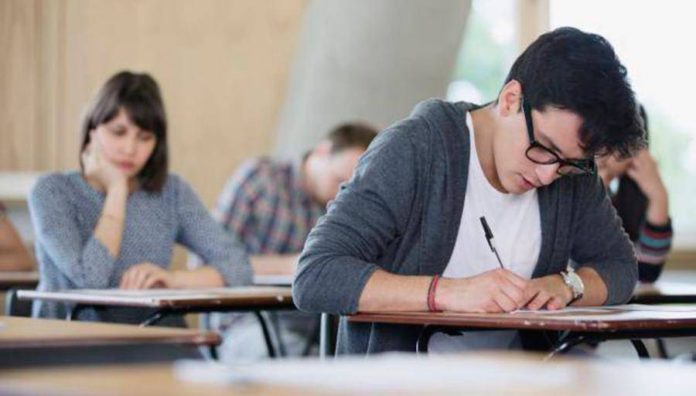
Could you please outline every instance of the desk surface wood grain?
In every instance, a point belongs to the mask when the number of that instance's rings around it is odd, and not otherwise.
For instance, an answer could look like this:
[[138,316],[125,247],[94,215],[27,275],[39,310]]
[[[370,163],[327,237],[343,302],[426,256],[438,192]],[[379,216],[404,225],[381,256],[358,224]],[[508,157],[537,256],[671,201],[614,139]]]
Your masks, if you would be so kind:
[[56,320],[0,316],[0,353],[5,353],[9,350],[18,350],[32,348],[102,346],[133,344],[168,344],[202,346],[218,345],[221,340],[219,335],[213,332],[204,332],[193,329],[158,327],[148,327],[144,328],[130,325],[87,322],[72,322],[61,320]]
[[349,317],[349,321],[358,322],[450,326],[462,328],[490,328],[544,330],[559,330],[595,332],[622,330],[628,329],[639,330],[688,329],[696,329],[696,304],[685,304],[676,306],[625,305],[621,306],[577,308],[572,308],[557,312],[545,311],[516,311],[512,313],[489,314],[481,313],[464,313],[442,312],[438,313],[422,312],[399,312],[359,313]]
[[[590,395],[680,395],[693,394],[696,384],[692,365],[679,365],[663,362],[612,361],[580,360],[561,358],[548,362],[542,362],[541,356],[516,353],[478,353],[450,357],[445,367],[435,359],[413,359],[396,366],[409,371],[394,389],[388,386],[373,389],[366,393],[373,395],[434,394],[460,395],[466,394],[527,395],[542,396],[569,395],[573,396]],[[176,378],[172,364],[149,365],[111,365],[95,367],[79,367],[12,369],[0,371],[0,393],[55,396],[60,395],[168,395],[177,396],[200,395],[214,396],[235,395],[342,395],[356,394],[351,389],[335,390],[319,386],[291,384],[282,382],[271,383],[257,382],[228,385],[188,382]],[[315,362],[328,380],[339,379],[347,374],[341,364]],[[392,371],[396,364],[388,359],[377,362],[368,358],[364,364],[375,375]],[[448,379],[434,383],[420,380],[434,365],[439,371],[438,379]],[[281,371],[283,362],[279,362],[276,369]],[[404,384],[413,386],[404,392]]]
[[60,291],[48,291],[22,290],[18,292],[18,298],[24,300],[38,300],[76,303],[86,305],[120,306],[158,308],[181,308],[194,307],[198,308],[215,307],[223,308],[253,306],[280,306],[293,307],[291,287],[249,286],[245,287],[177,290],[168,289],[132,290],[106,289],[79,289]]

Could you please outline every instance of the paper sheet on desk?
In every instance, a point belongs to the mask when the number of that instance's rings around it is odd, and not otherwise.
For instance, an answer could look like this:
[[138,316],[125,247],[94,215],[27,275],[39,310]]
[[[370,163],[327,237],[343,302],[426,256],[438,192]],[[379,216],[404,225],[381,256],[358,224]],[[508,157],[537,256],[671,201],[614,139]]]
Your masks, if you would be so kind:
[[643,314],[647,312],[663,313],[676,312],[692,312],[696,311],[693,305],[654,305],[632,304],[594,307],[568,307],[558,310],[517,310],[510,313],[514,315],[525,315],[527,314],[542,317],[546,319],[563,319],[586,320],[634,320],[634,314]]
[[136,290],[114,289],[77,289],[64,291],[70,293],[88,294],[97,296],[147,298],[165,298],[169,299],[184,298],[188,299],[193,298],[208,298],[223,295],[237,295],[241,294],[246,295],[257,293],[264,294],[276,289],[272,287],[258,286],[245,286],[243,287],[195,289],[156,289]]
[[279,360],[246,364],[227,365],[219,363],[196,361],[177,361],[174,366],[175,374],[180,380],[218,384],[255,384],[289,386],[311,389],[335,390],[351,394],[370,392],[390,392],[424,394],[448,392],[461,395],[462,389],[487,389],[492,382],[499,383],[504,377],[504,384],[510,384],[510,391],[526,387],[561,389],[563,385],[571,382],[578,373],[569,367],[544,366],[544,376],[538,375],[539,367],[530,367],[519,360],[513,364],[499,357],[485,357],[439,356],[419,357],[412,354],[391,353],[368,358],[360,357],[346,357],[325,361],[314,359]]

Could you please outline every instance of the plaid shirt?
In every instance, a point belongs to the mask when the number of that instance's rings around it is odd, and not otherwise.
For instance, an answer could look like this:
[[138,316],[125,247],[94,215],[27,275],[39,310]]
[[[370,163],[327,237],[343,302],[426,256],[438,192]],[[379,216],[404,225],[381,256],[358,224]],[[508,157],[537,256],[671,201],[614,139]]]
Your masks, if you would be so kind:
[[300,162],[282,162],[263,157],[245,162],[228,182],[218,200],[213,216],[226,229],[234,233],[245,246],[248,254],[284,254],[300,252],[310,231],[317,221],[325,212],[324,207],[311,199],[303,189],[300,180]]

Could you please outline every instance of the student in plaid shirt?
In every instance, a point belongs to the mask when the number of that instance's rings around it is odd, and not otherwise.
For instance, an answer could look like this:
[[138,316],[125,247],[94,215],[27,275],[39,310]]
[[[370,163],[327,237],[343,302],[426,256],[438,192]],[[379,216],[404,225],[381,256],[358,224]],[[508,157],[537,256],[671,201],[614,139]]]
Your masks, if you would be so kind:
[[[310,231],[319,218],[324,214],[327,203],[335,197],[341,184],[349,179],[358,160],[378,132],[368,125],[357,123],[345,123],[335,128],[315,147],[297,161],[280,161],[268,157],[254,158],[243,164],[227,183],[219,198],[213,214],[214,218],[241,241],[250,257],[256,275],[283,275],[294,274],[298,256]],[[265,350],[253,317],[249,315],[225,315],[214,320],[221,329],[229,329],[229,343],[221,349],[223,359],[248,358],[265,355]],[[283,337],[290,354],[298,354],[305,345],[314,325],[314,317],[306,314],[292,313],[282,315]],[[250,322],[246,326],[237,322]]]

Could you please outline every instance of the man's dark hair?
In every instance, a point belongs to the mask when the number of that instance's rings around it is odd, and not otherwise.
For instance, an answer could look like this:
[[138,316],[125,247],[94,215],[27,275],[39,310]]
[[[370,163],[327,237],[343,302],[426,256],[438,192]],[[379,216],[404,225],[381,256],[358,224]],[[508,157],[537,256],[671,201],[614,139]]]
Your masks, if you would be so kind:
[[[81,129],[81,142],[80,153],[84,152],[90,141],[90,132],[101,124],[109,122],[118,115],[119,110],[123,109],[134,124],[143,129],[152,132],[156,138],[156,145],[150,157],[138,176],[142,188],[147,191],[160,192],[165,182],[168,171],[167,126],[165,110],[159,87],[155,80],[148,74],[140,74],[127,71],[122,71],[111,77],[100,90],[89,107],[84,117]],[[84,171],[84,165],[80,158],[80,166]]]
[[377,130],[368,124],[355,122],[341,124],[334,128],[325,138],[331,143],[331,154],[335,154],[347,149],[356,148],[366,149],[377,134]]
[[609,42],[597,34],[586,33],[575,28],[563,27],[541,35],[516,60],[510,70],[505,82],[516,80],[521,84],[524,101],[537,111],[544,111],[548,106],[571,111],[583,119],[579,138],[584,149],[588,154],[599,155],[614,153],[622,157],[627,157],[644,145],[644,133],[633,91],[628,81],[626,68],[621,64]]

